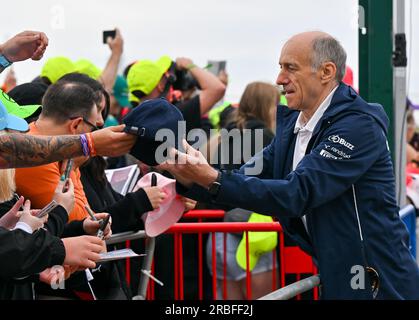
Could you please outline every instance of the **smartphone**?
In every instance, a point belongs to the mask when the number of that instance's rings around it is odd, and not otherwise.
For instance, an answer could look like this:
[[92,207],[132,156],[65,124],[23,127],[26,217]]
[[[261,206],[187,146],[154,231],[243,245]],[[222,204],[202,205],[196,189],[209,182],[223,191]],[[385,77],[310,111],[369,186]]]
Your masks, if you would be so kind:
[[108,37],[110,37],[114,39],[116,36],[116,30],[105,30],[107,31],[103,31],[103,43],[106,44],[107,42]]
[[73,159],[69,159],[67,162],[67,163],[64,173],[64,180],[68,179],[70,175],[70,173],[74,164],[74,160]]
[[[66,168],[65,168],[63,176],[62,175],[62,180],[65,181],[68,179],[69,179],[70,175],[74,162],[74,160],[73,159],[69,159],[67,162]],[[62,192],[64,193],[68,191],[68,184],[66,183],[63,188]]]
[[208,71],[212,73],[217,76],[219,75],[220,71],[225,70],[226,68],[226,60],[209,60],[208,63]]
[[58,204],[55,200],[53,200],[48,204],[42,209],[41,209],[37,215],[38,218],[42,218],[43,217],[53,210],[55,208],[59,205]]

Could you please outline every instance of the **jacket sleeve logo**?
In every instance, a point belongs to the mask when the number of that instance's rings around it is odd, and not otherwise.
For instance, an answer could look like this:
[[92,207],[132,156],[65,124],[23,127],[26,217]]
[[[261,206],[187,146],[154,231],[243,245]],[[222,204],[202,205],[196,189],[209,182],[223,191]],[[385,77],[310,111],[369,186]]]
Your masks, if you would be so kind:
[[344,146],[350,150],[352,150],[354,149],[354,145],[353,145],[342,138],[338,135],[332,135],[328,137],[328,140],[334,143],[336,143]]

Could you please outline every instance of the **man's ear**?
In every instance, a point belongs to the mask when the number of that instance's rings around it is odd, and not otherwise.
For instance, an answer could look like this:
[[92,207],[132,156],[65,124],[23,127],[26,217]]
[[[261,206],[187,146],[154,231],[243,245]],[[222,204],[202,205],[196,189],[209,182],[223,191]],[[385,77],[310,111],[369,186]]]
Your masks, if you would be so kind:
[[321,80],[322,84],[324,84],[334,80],[336,78],[336,74],[337,70],[336,65],[332,62],[325,62],[322,67],[321,72]]
[[78,134],[78,129],[80,125],[81,125],[83,121],[82,117],[79,117],[72,120],[71,120],[67,123],[68,129],[71,134]]

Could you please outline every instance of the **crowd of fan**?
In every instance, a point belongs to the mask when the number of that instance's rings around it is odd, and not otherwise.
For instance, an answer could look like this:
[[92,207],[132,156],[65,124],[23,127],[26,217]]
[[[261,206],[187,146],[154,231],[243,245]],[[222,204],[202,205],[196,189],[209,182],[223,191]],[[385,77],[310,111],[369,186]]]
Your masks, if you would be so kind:
[[[142,188],[123,196],[114,190],[106,178],[105,169],[137,164],[141,167],[141,175],[158,169],[141,163],[128,154],[136,138],[123,132],[122,118],[147,99],[165,98],[180,110],[186,122],[186,130],[203,129],[209,134],[209,129],[263,129],[263,145],[268,144],[274,135],[276,107],[281,97],[280,91],[272,84],[257,82],[249,84],[238,104],[223,101],[228,81],[227,73],[223,71],[216,75],[198,66],[189,58],[163,56],[156,60],[140,59],[128,65],[120,76],[118,70],[125,43],[120,32],[116,29],[116,37],[106,39],[110,50],[109,59],[103,69],[86,59],[71,60],[63,55],[45,60],[39,74],[30,82],[17,85],[16,76],[11,67],[7,72],[1,92],[2,111],[6,120],[2,125],[0,156],[1,161],[0,180],[0,299],[45,299],[50,298],[91,299],[93,291],[98,299],[128,299],[132,297],[132,290],[138,282],[139,268],[134,270],[131,288],[126,282],[126,271],[122,262],[97,263],[101,253],[107,250],[105,241],[114,233],[144,229],[141,215],[159,207],[165,196],[158,186]],[[40,60],[48,45],[48,37],[42,32],[24,31],[0,45],[0,55],[12,63],[29,59]],[[169,261],[173,261],[173,243],[169,236],[158,237],[155,256],[156,274],[166,285],[156,293],[157,298],[173,298],[173,271]],[[184,239],[186,286],[186,297],[193,297],[196,293],[196,253],[196,240],[192,234]],[[53,199],[59,204],[48,215],[40,218],[36,214]],[[100,225],[97,220],[105,219],[108,215],[112,216],[102,239],[96,236]],[[183,198],[186,211],[201,205],[192,200]],[[68,179],[63,176],[69,157],[74,163]],[[65,278],[65,289],[55,290],[53,284],[57,284]],[[220,135],[208,136],[209,143],[219,143]],[[133,244],[134,250],[143,251],[142,244]],[[87,215],[86,206],[95,212],[94,217]],[[245,159],[235,159],[234,164],[243,163]],[[219,149],[217,153],[207,157],[221,157]],[[230,153],[231,163],[236,156]]]

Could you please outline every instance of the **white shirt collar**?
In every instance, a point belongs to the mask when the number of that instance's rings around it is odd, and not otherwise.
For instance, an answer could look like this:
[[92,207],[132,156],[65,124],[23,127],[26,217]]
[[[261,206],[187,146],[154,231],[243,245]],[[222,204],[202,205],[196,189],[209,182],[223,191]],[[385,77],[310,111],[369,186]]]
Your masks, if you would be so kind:
[[301,130],[312,132],[319,121],[330,104],[333,96],[338,86],[336,86],[323,101],[310,119],[306,124],[303,123],[302,116],[302,112],[300,112],[294,127],[294,133],[298,133]]

